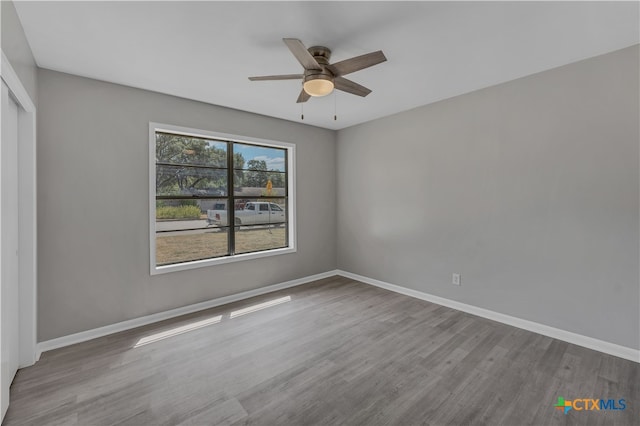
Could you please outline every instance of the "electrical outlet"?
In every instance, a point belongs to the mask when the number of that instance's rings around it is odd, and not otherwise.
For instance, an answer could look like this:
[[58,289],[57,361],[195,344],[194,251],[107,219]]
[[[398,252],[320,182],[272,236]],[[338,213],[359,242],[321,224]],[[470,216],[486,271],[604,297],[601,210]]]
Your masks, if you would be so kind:
[[455,285],[460,286],[461,284],[461,274],[457,273],[453,273],[452,278],[452,284]]

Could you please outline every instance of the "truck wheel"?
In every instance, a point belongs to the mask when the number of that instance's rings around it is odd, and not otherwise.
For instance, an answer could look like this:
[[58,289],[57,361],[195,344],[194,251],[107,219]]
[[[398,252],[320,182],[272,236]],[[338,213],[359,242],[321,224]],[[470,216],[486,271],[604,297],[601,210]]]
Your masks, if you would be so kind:
[[238,226],[242,225],[241,220],[240,218],[235,218],[235,225]]

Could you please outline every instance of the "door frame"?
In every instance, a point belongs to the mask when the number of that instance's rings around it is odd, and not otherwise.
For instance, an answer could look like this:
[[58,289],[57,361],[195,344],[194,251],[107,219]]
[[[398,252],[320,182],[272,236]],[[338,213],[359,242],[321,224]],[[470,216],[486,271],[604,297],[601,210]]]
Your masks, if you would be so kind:
[[20,342],[19,355],[19,368],[27,367],[34,364],[39,357],[37,353],[37,228],[36,131],[36,108],[34,103],[1,48],[0,77],[10,90],[20,108],[18,118],[18,205],[19,225],[18,229],[19,253],[19,335]]

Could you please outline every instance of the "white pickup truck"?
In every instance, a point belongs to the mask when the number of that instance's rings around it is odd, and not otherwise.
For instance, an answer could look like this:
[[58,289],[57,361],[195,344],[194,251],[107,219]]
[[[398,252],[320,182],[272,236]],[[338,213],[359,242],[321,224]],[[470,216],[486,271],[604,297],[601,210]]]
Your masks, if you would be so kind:
[[[247,202],[242,209],[235,210],[235,226],[259,224],[280,224],[286,222],[286,217],[284,209],[277,204],[266,202]],[[226,226],[228,222],[227,215],[226,204],[220,203],[215,205],[213,210],[207,210],[207,221],[209,225]]]

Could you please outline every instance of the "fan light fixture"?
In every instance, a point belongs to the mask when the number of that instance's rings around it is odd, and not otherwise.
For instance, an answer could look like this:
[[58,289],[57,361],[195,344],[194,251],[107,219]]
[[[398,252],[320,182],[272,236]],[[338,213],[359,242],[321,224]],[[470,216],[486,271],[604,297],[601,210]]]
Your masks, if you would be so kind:
[[310,79],[304,82],[303,86],[304,90],[308,95],[316,97],[320,97],[325,96],[331,93],[334,89],[334,85],[332,81],[327,79],[318,78],[314,79]]

